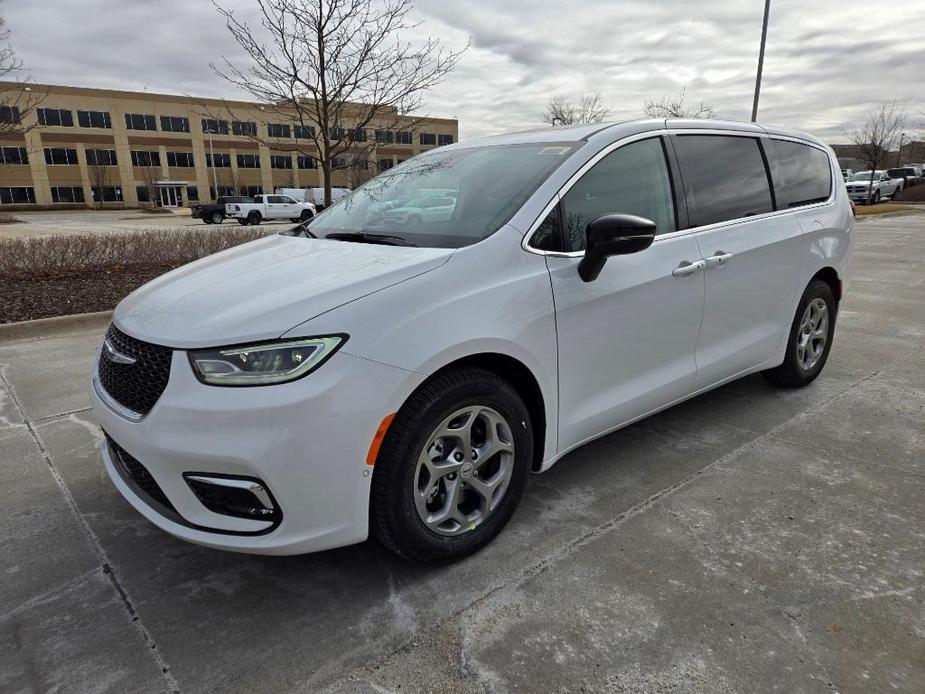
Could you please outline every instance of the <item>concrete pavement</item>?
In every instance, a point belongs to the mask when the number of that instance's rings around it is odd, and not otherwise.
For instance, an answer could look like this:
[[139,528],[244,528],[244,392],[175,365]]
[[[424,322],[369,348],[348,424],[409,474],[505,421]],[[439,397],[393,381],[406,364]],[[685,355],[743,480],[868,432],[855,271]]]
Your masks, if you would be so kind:
[[799,391],[776,390],[757,376],[731,384],[597,441],[569,455],[548,473],[532,478],[524,503],[504,533],[484,552],[452,567],[424,568],[397,560],[372,543],[305,557],[249,557],[195,547],[164,535],[127,506],[106,478],[94,446],[100,435],[87,408],[86,379],[100,331],[91,327],[0,343],[0,692],[128,692],[419,692],[547,691],[566,692],[925,692],[925,308],[925,214],[860,222],[855,267],[829,363],[816,383]]

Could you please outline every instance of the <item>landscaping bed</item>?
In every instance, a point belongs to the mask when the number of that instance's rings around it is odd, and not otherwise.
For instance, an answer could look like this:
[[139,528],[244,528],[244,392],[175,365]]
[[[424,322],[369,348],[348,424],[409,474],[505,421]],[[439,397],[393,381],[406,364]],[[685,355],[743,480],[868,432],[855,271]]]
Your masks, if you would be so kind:
[[125,296],[136,288],[169,270],[199,258],[271,234],[272,230],[249,227],[235,229],[143,230],[135,232],[0,240],[0,323],[6,323],[91,312],[110,310]]

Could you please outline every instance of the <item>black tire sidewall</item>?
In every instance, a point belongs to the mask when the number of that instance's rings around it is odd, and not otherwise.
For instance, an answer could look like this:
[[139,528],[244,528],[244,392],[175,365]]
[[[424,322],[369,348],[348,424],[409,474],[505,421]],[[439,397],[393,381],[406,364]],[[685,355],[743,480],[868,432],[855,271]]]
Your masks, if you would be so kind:
[[211,216],[211,223],[218,224],[222,224],[224,220],[224,216],[219,213],[213,213]]
[[[381,533],[374,533],[389,547],[403,556],[425,562],[441,563],[460,558],[478,550],[496,536],[511,518],[523,494],[529,474],[533,455],[533,437],[530,419],[525,405],[511,386],[487,371],[488,378],[472,378],[444,389],[439,396],[422,404],[421,399],[411,398],[395,417],[400,427],[391,426],[374,473],[372,494],[386,496],[387,524],[392,530],[390,539],[383,538]],[[515,450],[514,468],[505,496],[486,521],[473,530],[459,536],[442,536],[429,529],[417,513],[413,493],[418,456],[430,435],[441,422],[455,411],[469,405],[481,405],[493,408],[507,420],[513,434]],[[389,475],[377,477],[390,465]],[[402,432],[390,440],[392,431]]]
[[[800,300],[788,338],[788,345],[784,364],[804,383],[808,383],[816,378],[825,366],[832,346],[834,335],[837,312],[837,307],[832,291],[828,284],[818,280],[813,282],[808,286]],[[799,363],[796,353],[796,339],[800,329],[800,323],[807,306],[817,298],[821,298],[825,301],[828,312],[828,324],[827,339],[821,356],[810,370],[805,370]]]

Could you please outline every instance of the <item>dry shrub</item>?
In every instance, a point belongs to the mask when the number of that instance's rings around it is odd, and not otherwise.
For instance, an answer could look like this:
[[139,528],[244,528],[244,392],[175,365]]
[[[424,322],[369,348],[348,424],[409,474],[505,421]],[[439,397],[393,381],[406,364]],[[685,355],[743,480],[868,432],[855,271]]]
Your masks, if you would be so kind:
[[166,268],[175,267],[228,248],[272,234],[272,230],[244,226],[230,229],[141,230],[132,232],[40,237],[19,239],[0,239],[0,278],[13,279],[31,279],[47,277],[58,277],[123,268]]

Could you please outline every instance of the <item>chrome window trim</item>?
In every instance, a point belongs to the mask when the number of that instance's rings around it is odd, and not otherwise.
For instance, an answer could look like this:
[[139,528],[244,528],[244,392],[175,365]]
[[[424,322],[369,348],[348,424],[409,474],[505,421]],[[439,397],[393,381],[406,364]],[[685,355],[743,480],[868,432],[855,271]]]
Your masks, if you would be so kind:
[[[777,139],[790,141],[814,147],[825,153],[830,162],[830,174],[832,166],[830,153],[823,147],[813,142],[795,137],[755,132],[713,129],[685,129],[681,130],[664,128],[631,135],[609,144],[591,158],[562,185],[553,198],[529,227],[522,240],[521,247],[526,251],[535,254],[556,257],[576,258],[584,256],[584,251],[559,252],[536,249],[530,245],[529,241],[550,212],[561,199],[584,174],[604,157],[620,147],[644,139],[682,133],[686,135],[710,135],[750,137],[754,139]],[[698,234],[733,225],[765,219],[832,205],[836,194],[836,188],[833,177],[830,195],[827,200],[809,205],[792,208],[775,210],[763,214],[729,220],[670,232],[656,236],[654,243],[694,234]]]

